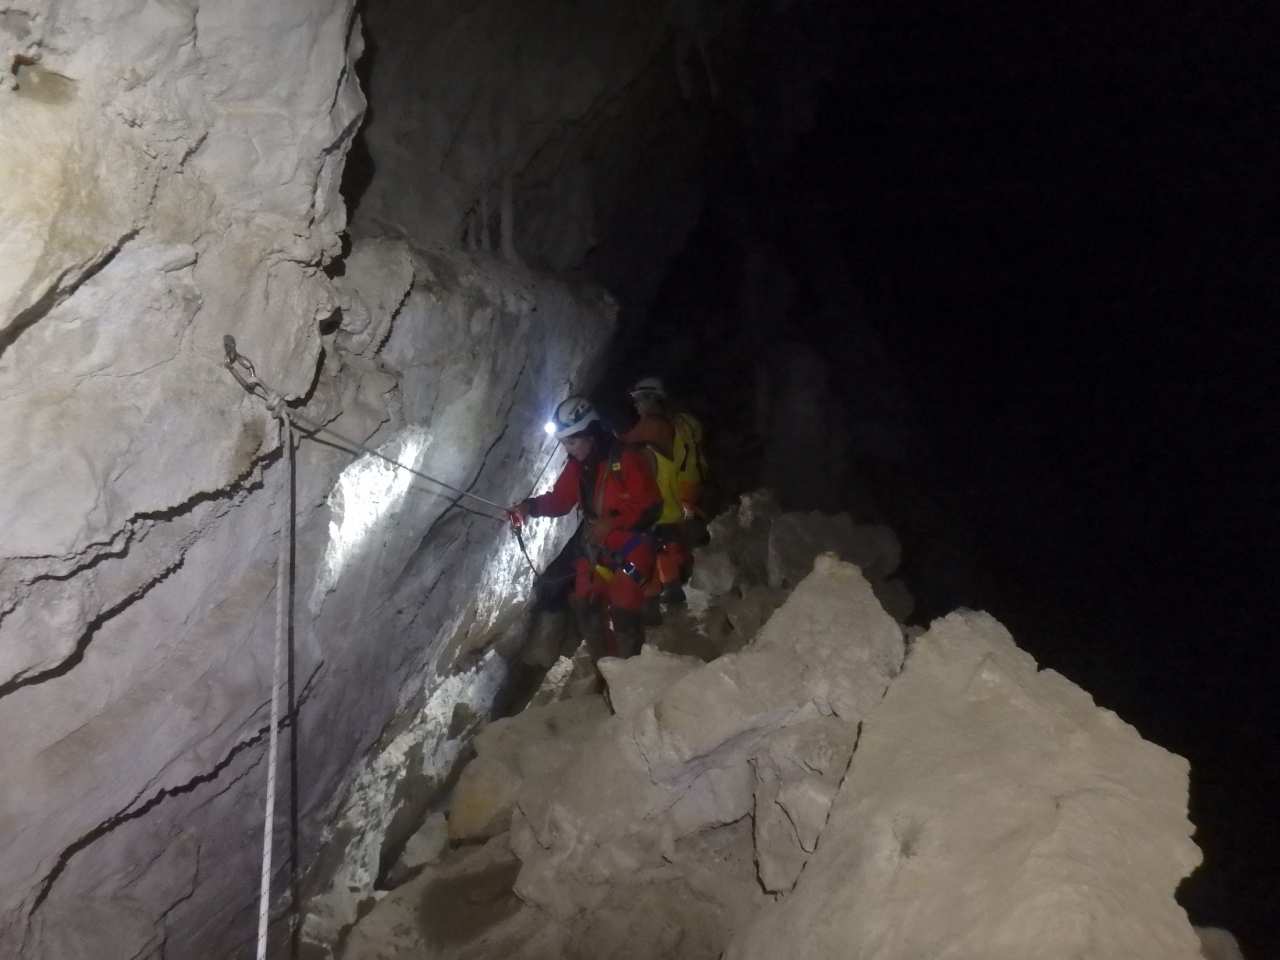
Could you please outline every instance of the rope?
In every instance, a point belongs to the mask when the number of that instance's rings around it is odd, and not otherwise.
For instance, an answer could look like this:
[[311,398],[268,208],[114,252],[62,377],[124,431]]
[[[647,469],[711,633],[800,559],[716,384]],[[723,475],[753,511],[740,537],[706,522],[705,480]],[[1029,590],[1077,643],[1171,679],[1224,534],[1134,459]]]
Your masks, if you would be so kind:
[[[276,631],[273,659],[266,789],[257,937],[257,960],[267,960],[276,791],[279,745],[281,672],[291,613],[289,569],[293,545],[294,490],[292,481],[294,466],[294,429],[299,423],[313,435],[324,432],[349,447],[380,459],[395,467],[468,499],[500,511],[505,519],[511,516],[506,506],[471,493],[398,461],[363,443],[345,436],[329,427],[287,407],[283,396],[259,380],[251,360],[238,353],[234,337],[225,335],[226,368],[246,391],[264,401],[270,413],[278,420],[278,437],[283,453],[283,500],[287,508],[279,542],[276,590]],[[529,554],[520,529],[512,525],[520,550],[536,579],[542,577]],[[554,449],[538,475],[539,480],[554,456]],[[492,520],[500,519],[475,511],[470,511]]]
[[[363,443],[342,434],[328,426],[287,407],[281,394],[260,381],[252,362],[238,351],[234,336],[224,335],[223,342],[226,357],[225,366],[246,391],[264,401],[272,415],[290,420],[291,427],[301,424],[311,435],[326,433],[344,445],[377,458],[395,467],[450,491],[460,498],[466,498],[494,509],[502,514],[501,518],[477,511],[468,511],[487,519],[503,522],[510,520],[510,512],[507,506],[469,492],[394,459]],[[528,551],[520,530],[512,525],[522,554],[536,580],[543,576],[534,563]],[[553,448],[534,482],[535,487],[556,453]],[[452,505],[460,506],[456,498]]]
[[514,524],[510,525],[515,536],[520,550],[534,575],[535,580],[541,578],[543,574],[538,571],[527,549],[520,527]]
[[[536,580],[542,579],[546,571],[540,572],[532,560],[524,540],[520,526],[512,521],[511,528],[516,538],[521,552]],[[554,456],[556,451],[553,447],[532,485],[532,489],[536,489],[538,484]]]
[[293,491],[293,434],[290,415],[278,401],[273,411],[278,419],[280,442],[284,451],[282,485],[286,513],[279,541],[276,590],[276,631],[273,660],[267,775],[258,925],[257,960],[266,960],[270,897],[279,734],[281,671],[290,613],[289,592],[289,566],[292,545]]
[[[329,427],[311,419],[296,411],[290,411],[290,416],[313,433],[325,432],[337,440],[364,453],[378,458],[413,475],[442,487],[460,497],[464,497],[500,511],[505,515],[508,510],[507,506],[471,493],[396,460],[365,444],[345,436]],[[501,518],[481,514],[489,519],[501,522]]]
[[[330,427],[291,409],[288,414],[292,420],[301,424],[313,433],[325,432],[345,445],[382,460],[417,477],[438,485],[456,494],[500,511],[506,517],[507,506],[469,492],[396,460],[361,442],[345,436]],[[226,358],[225,365],[239,383],[251,394],[263,399],[273,414],[280,415],[280,411],[285,409],[282,396],[262,382],[257,376],[254,366],[248,358],[238,352],[234,337],[225,334],[223,341]],[[501,522],[500,518],[488,518]]]

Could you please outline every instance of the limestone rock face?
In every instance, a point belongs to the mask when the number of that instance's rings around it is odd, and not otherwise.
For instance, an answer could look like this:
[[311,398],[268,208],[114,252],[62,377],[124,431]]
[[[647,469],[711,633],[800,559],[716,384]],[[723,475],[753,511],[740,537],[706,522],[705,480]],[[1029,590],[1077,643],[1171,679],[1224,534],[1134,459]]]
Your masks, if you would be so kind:
[[1200,944],[1172,895],[1177,884],[1200,860],[1186,816],[1187,762],[1146,741],[1109,711],[1095,707],[1088,695],[1053,671],[1040,671],[992,618],[964,612],[939,620],[915,645],[904,672],[891,686],[883,703],[867,717],[849,775],[834,802],[829,821],[793,892],[741,931],[726,955],[733,959],[865,955],[892,958],[948,955],[999,958],[1197,958]]
[[[109,943],[119,957],[139,955],[168,936],[171,951],[197,956],[222,940],[249,899],[253,825],[259,822],[274,546],[282,521],[274,431],[268,414],[220,369],[223,334],[234,334],[264,379],[289,396],[302,396],[316,380],[322,321],[333,313],[337,295],[323,265],[339,252],[345,212],[337,181],[365,103],[351,69],[362,48],[352,0],[156,3],[134,0],[17,0],[0,11],[0,377],[0,484],[0,725],[3,729],[0,848],[0,955],[68,958]],[[365,713],[332,727],[331,761],[311,742],[305,810],[310,814],[363,743],[404,676],[380,690]],[[314,710],[300,722],[314,736],[317,720],[343,711],[329,678],[355,660],[303,630],[296,695]],[[300,474],[321,502],[337,476],[335,465],[306,461]],[[369,687],[355,668],[351,690]]]
[[[341,252],[346,216],[338,181],[365,103],[353,71],[363,40],[352,0],[146,2],[139,0],[16,1],[0,11],[0,223],[0,484],[0,767],[1,956],[74,957],[76,944],[110,942],[127,958],[164,939],[172,956],[215,956],[246,936],[258,854],[277,548],[287,509],[275,423],[223,368],[223,335],[232,334],[260,377],[304,414],[449,484],[505,504],[525,495],[556,453],[539,429],[547,409],[598,360],[616,310],[606,295],[444,246],[358,239],[341,269],[325,270]],[[463,654],[475,658],[508,624],[531,582],[523,557],[493,517],[382,461],[304,439],[298,449],[294,683],[296,754],[281,761],[298,767],[301,854],[309,859],[333,816],[360,851],[343,883],[371,889],[378,842],[394,803],[376,760],[354,769],[398,709],[409,711],[415,749],[425,777],[443,777],[461,745],[446,738],[450,710],[461,701],[483,714],[503,681],[498,659],[443,680]],[[554,555],[569,529],[549,522],[530,532],[530,549],[540,564]]]
[[[194,496],[241,480],[269,440],[262,407],[248,403],[218,367],[223,333],[235,334],[264,377],[290,396],[303,393],[313,379],[320,343],[318,323],[334,311],[334,291],[320,267],[337,252],[346,212],[337,188],[344,157],[365,105],[351,68],[361,48],[351,0],[161,4],[133,1],[46,3],[7,4],[0,44],[23,65],[0,93],[0,179],[0,389],[6,429],[0,476],[7,492],[0,557],[40,558],[56,572],[56,560],[101,552],[140,514],[180,508]],[[47,662],[17,663],[40,670]]]

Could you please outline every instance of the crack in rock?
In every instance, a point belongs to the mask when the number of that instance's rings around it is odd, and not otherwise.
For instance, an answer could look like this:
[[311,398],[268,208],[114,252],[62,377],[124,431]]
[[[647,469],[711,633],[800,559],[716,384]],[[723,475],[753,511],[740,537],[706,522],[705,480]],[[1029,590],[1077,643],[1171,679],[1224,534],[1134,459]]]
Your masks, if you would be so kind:
[[180,504],[167,508],[136,513],[108,541],[94,545],[95,549],[72,560],[72,565],[62,570],[46,568],[26,578],[20,578],[10,594],[11,602],[0,608],[0,626],[26,599],[17,595],[17,589],[29,589],[39,583],[52,581],[65,582],[109,560],[127,558],[132,546],[141,542],[162,524],[187,518],[199,507],[208,503],[218,504],[219,508],[213,515],[176,539],[177,557],[157,573],[110,606],[98,612],[85,626],[69,654],[55,665],[35,672],[21,670],[0,684],[0,700],[22,688],[61,677],[82,662],[93,640],[102,627],[142,599],[184,565],[187,552],[210,525],[224,516],[252,492],[261,487],[261,470],[268,462],[279,458],[280,451],[272,450],[256,461],[230,485],[210,491],[199,491]]
[[34,685],[58,678],[68,673],[83,660],[94,638],[105,625],[139,601],[184,565],[185,561],[185,550],[179,557],[142,585],[111,606],[99,612],[88,624],[77,640],[71,653],[54,666],[32,673],[22,671],[0,685],[0,700],[27,686]]
[[74,560],[71,566],[60,570],[46,568],[26,578],[19,577],[17,584],[8,588],[11,592],[7,603],[0,608],[0,624],[22,604],[24,598],[17,594],[19,588],[29,589],[42,582],[66,582],[79,574],[92,569],[109,559],[120,559],[127,555],[129,546],[134,540],[135,529],[130,525],[117,531],[106,544],[95,544]]
[[[38,892],[27,915],[28,923],[48,898],[55,884],[75,856],[124,823],[143,817],[170,798],[190,793],[203,785],[217,780],[220,775],[240,754],[263,741],[269,735],[270,723],[266,723],[252,736],[237,742],[213,768],[176,786],[163,788],[139,806],[135,807],[136,798],[115,814],[100,823],[63,850],[54,865],[41,881]],[[314,683],[326,661],[321,661],[315,667],[299,695],[295,709],[281,718],[278,729],[283,730],[292,725],[314,689]]]
[[133,227],[124,234],[111,246],[88,264],[72,266],[63,271],[44,293],[36,301],[17,313],[9,325],[0,330],[0,359],[24,332],[69,298],[81,287],[105,268],[140,232],[139,227]]

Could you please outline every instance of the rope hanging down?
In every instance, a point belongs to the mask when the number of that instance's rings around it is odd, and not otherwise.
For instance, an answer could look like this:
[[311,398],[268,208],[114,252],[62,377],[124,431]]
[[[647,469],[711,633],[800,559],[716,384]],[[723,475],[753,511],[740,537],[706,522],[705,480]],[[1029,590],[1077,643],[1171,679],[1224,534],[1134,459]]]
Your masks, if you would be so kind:
[[[477,515],[501,522],[511,516],[506,506],[464,490],[390,457],[294,410],[288,408],[282,395],[258,379],[253,363],[238,352],[234,337],[227,335],[223,339],[227,369],[247,392],[263,400],[271,414],[278,420],[280,446],[284,452],[283,497],[287,509],[281,534],[277,568],[276,636],[273,657],[267,777],[257,943],[257,960],[266,960],[271,892],[271,881],[280,717],[280,695],[283,654],[291,620],[289,571],[293,546],[293,469],[295,424],[300,424],[313,434],[327,433],[341,443],[378,459],[456,494],[455,505],[458,499],[465,498],[501,512],[502,519],[474,510]],[[513,523],[511,527],[524,557],[535,577],[541,577],[527,549],[520,529]]]
[[276,632],[273,658],[266,796],[263,832],[263,846],[258,925],[257,960],[266,960],[269,916],[280,717],[280,695],[283,654],[291,615],[289,571],[292,550],[293,512],[293,434],[289,415],[281,405],[277,405],[276,414],[279,427],[279,437],[283,452],[282,499],[286,508],[281,531],[277,567],[276,598]]

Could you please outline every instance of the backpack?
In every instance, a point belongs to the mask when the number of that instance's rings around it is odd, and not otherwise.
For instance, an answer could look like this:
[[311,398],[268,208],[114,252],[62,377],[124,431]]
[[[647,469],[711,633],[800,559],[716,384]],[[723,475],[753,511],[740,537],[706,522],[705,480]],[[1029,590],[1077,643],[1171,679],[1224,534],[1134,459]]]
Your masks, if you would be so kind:
[[703,428],[699,421],[689,413],[676,413],[672,418],[674,435],[672,459],[675,465],[677,488],[681,490],[691,488],[695,489],[701,486],[709,475],[703,449]]

